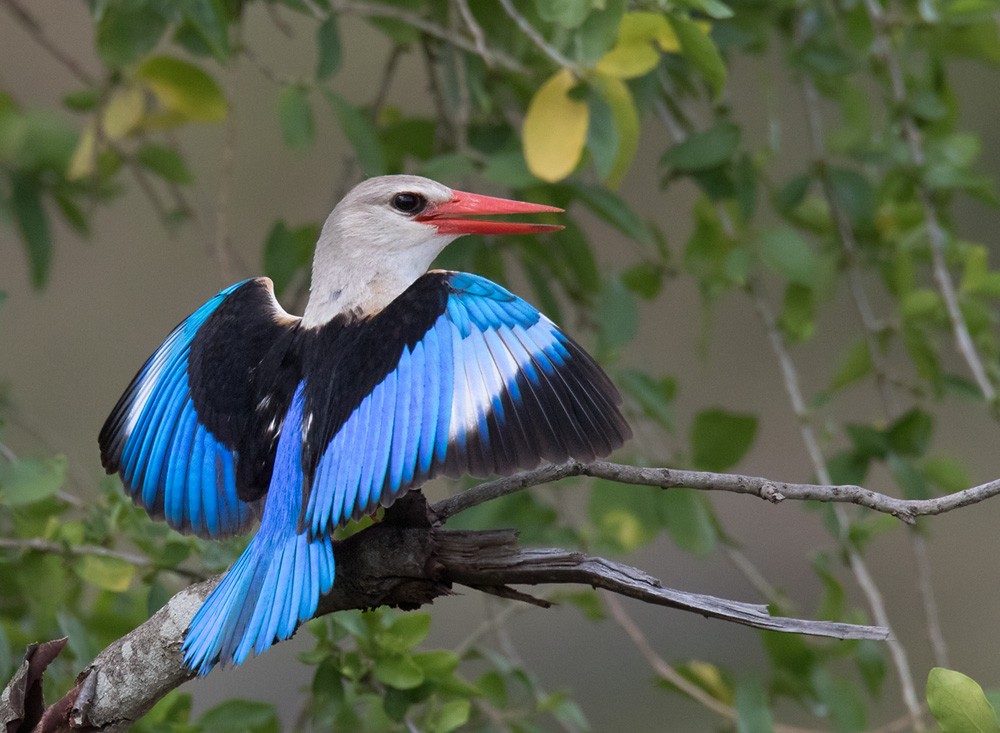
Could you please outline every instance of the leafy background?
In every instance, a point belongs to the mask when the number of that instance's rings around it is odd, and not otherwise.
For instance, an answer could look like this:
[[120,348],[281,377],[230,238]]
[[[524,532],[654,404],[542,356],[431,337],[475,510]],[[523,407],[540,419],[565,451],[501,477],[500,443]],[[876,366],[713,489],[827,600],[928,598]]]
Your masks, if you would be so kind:
[[[896,100],[865,3],[729,3],[631,3],[569,1],[519,2],[518,13],[547,41],[541,50],[498,3],[471,3],[489,44],[525,69],[488,72],[477,55],[421,39],[405,22],[362,20],[362,1],[330,23],[323,3],[247,3],[239,23],[226,24],[239,4],[134,2],[26,3],[52,45],[48,53],[6,4],[0,37],[0,162],[3,170],[0,371],[5,381],[0,537],[22,543],[0,555],[0,677],[5,677],[27,641],[68,633],[74,641],[60,671],[64,682],[104,644],[139,621],[192,575],[223,569],[239,549],[189,541],[145,521],[99,473],[94,435],[123,386],[166,331],[217,288],[244,274],[268,271],[295,301],[316,229],[348,180],[403,167],[464,187],[568,204],[573,227],[541,242],[460,242],[445,262],[506,279],[599,353],[627,394],[639,437],[624,459],[806,480],[815,475],[749,287],[763,288],[801,380],[811,419],[833,476],[915,496],[994,478],[997,428],[948,335],[948,323],[932,277],[922,191],[928,191],[949,241],[949,261],[977,347],[997,382],[995,201],[997,5],[987,0],[893,3],[888,10],[887,41],[906,71],[904,100]],[[509,725],[611,728],[711,727],[720,718],[661,682],[611,619],[598,620],[602,601],[584,592],[552,611],[513,612],[469,594],[436,605],[431,621],[342,615],[238,670],[213,674],[160,706],[147,725],[274,729],[274,709],[289,729],[299,717],[379,730],[408,715],[428,729],[448,730],[466,718],[489,727],[491,711],[510,711]],[[867,619],[864,600],[845,567],[830,512],[756,502],[579,482],[533,493],[464,521],[522,527],[527,543],[572,543],[623,554],[673,586],[751,600],[762,596],[733,562],[734,548],[761,569],[786,609],[830,618]],[[739,709],[744,730],[766,730],[770,719],[823,729],[862,730],[899,717],[904,706],[884,648],[817,645],[629,604],[628,610],[659,654],[685,670],[711,697]],[[990,687],[998,684],[994,617],[1000,598],[990,554],[998,511],[989,503],[922,524],[951,665]],[[934,657],[927,641],[910,535],[890,520],[852,512],[851,545],[864,551],[921,692]],[[860,247],[856,270],[880,321],[867,341],[858,320],[831,204]],[[392,7],[466,35],[455,3],[412,1]],[[887,417],[866,347],[871,342],[894,375],[894,416]],[[498,612],[509,637],[476,639],[456,674],[454,648]],[[921,131],[928,162],[914,167],[899,131],[907,118]],[[199,716],[235,691],[260,705],[227,704]],[[824,127],[820,152],[809,134],[819,120]],[[395,57],[391,82],[381,91],[386,65]]]

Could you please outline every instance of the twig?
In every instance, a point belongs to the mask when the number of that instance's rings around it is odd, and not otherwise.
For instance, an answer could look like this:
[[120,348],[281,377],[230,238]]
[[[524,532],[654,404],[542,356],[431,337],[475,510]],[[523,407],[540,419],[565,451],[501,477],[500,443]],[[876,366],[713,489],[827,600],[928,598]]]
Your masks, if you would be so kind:
[[[784,385],[794,412],[798,420],[800,434],[819,481],[830,484],[830,474],[808,415],[798,380],[798,375],[772,312],[756,283],[751,283],[748,292],[761,321],[765,328],[768,340],[782,371]],[[892,630],[882,595],[872,577],[863,558],[846,539],[850,523],[842,507],[834,506],[834,514],[849,565],[877,623]],[[919,720],[919,702],[905,646],[892,634],[887,642],[891,656],[899,677],[904,703],[916,722],[916,730],[923,730]]]
[[577,64],[569,59],[548,42],[541,34],[517,9],[513,4],[512,0],[499,0],[501,6],[505,12],[517,26],[534,44],[542,53],[551,59],[554,63],[563,68],[570,69],[575,75],[579,76],[581,72]]
[[931,578],[930,565],[930,559],[927,550],[927,544],[925,536],[914,530],[911,534],[911,546],[918,571],[917,576],[918,584],[927,623],[928,639],[930,644],[935,665],[943,667],[949,667],[949,656],[940,621],[938,607]]
[[[399,7],[386,5],[375,2],[353,2],[349,0],[332,0],[331,7],[333,12],[354,14],[364,17],[392,18],[403,21],[427,35],[443,41],[458,48],[480,55],[476,42],[470,40],[430,21],[423,17]],[[489,58],[483,60],[517,73],[527,73],[526,67],[517,60],[499,49],[489,49]]]
[[[833,188],[825,158],[827,154],[824,138],[823,121],[816,89],[810,78],[804,77],[801,84],[809,123],[810,136],[823,190],[834,219],[839,239],[846,258],[846,275],[850,292],[861,321],[875,376],[876,387],[886,418],[892,421],[898,414],[891,387],[892,379],[878,341],[879,328],[857,267],[858,248],[851,223]],[[937,665],[945,666],[947,657],[944,639],[939,620],[924,538],[914,530],[909,537],[915,560],[917,580],[932,648]]]
[[[996,390],[990,381],[970,334],[959,304],[954,284],[946,262],[947,235],[941,224],[929,188],[922,179],[916,182],[916,189],[923,212],[931,251],[933,274],[946,309],[957,348],[987,402],[993,407],[997,397]],[[875,53],[884,61],[889,76],[892,99],[899,115],[903,136],[908,148],[912,165],[921,169],[926,162],[922,136],[914,118],[907,108],[907,93],[902,65],[893,48],[891,39],[887,33],[885,13],[879,0],[865,0],[864,4],[873,29]]]
[[863,335],[869,352],[876,381],[877,392],[887,415],[896,413],[895,401],[891,389],[892,382],[884,355],[878,341],[881,325],[875,317],[857,265],[859,247],[849,218],[833,188],[826,161],[825,136],[818,95],[815,86],[807,76],[801,82],[816,167],[822,188],[833,218],[839,240],[845,256],[845,273],[849,290],[862,325]]
[[[684,694],[707,709],[731,721],[737,720],[737,712],[733,707],[713,697],[683,676],[654,650],[641,630],[624,608],[623,604],[613,594],[603,593],[604,600],[613,618],[657,675],[680,690]],[[774,733],[820,733],[812,730],[776,723],[773,727]]]
[[53,41],[47,36],[41,23],[17,0],[0,0],[8,9],[10,13],[21,26],[35,41],[39,45],[76,77],[80,81],[89,86],[96,86],[96,82],[73,57],[67,54],[60,45]]
[[[154,563],[148,557],[101,546],[65,544],[40,538],[0,538],[0,548],[28,550],[68,556],[76,556],[89,555],[118,559],[134,566],[142,568],[153,567]],[[162,568],[194,581],[203,581],[206,575],[182,568]]]
[[464,23],[468,29],[473,39],[477,54],[484,62],[488,68],[494,65],[491,53],[487,46],[484,33],[472,12],[468,4],[467,0],[455,0],[455,4]]
[[660,467],[639,467],[605,461],[586,463],[570,461],[562,464],[551,464],[512,476],[483,483],[433,505],[432,509],[441,521],[484,502],[537,485],[573,476],[588,476],[628,484],[653,486],[665,489],[681,487],[705,491],[721,491],[751,495],[776,504],[786,500],[815,501],[827,503],[853,504],[893,516],[911,525],[917,516],[938,515],[980,502],[1000,494],[1000,478],[951,494],[931,499],[902,499],[854,485],[794,483],[747,475],[695,471]]

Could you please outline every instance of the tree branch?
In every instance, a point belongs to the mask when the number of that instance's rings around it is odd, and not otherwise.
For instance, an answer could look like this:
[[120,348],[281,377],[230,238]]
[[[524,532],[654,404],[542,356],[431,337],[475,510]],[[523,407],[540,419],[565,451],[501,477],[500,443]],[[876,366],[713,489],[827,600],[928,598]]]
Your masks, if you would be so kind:
[[639,467],[605,461],[586,463],[572,461],[561,464],[548,465],[512,476],[484,483],[434,504],[432,510],[440,521],[480,504],[523,489],[573,476],[589,476],[626,484],[652,486],[667,489],[680,487],[704,491],[721,491],[755,496],[775,504],[788,500],[803,500],[857,505],[893,516],[908,524],[913,524],[916,517],[941,514],[986,500],[1000,493],[1000,479],[933,499],[913,500],[901,499],[855,485],[835,485],[786,482],[746,475],[717,473],[657,467]]
[[[845,639],[886,639],[885,628],[770,616],[765,605],[745,603],[666,588],[655,578],[638,569],[606,559],[557,548],[523,548],[517,545],[515,530],[452,531],[436,526],[437,512],[429,510],[420,492],[411,492],[388,511],[384,521],[336,544],[337,580],[331,592],[321,599],[316,617],[339,610],[372,608],[382,605],[410,610],[449,594],[454,583],[489,592],[513,584],[586,584],[643,601],[764,629]],[[180,651],[184,632],[198,607],[222,576],[192,585],[177,594],[149,620],[102,651],[77,679],[76,686],[52,707],[65,715],[49,715],[54,730],[69,726],[79,730],[124,731],[168,692],[194,676],[182,663]],[[0,697],[0,720],[15,720],[19,711],[10,709],[9,694]]]

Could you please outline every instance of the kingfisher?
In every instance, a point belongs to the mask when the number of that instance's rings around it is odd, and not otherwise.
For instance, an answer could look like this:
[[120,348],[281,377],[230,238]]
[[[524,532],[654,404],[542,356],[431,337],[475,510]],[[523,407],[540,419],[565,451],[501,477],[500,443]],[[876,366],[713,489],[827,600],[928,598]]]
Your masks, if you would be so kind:
[[539,311],[498,284],[474,274],[428,269],[445,246],[464,234],[533,234],[562,228],[556,225],[475,218],[479,216],[560,212],[556,207],[467,193],[416,175],[391,175],[368,179],[352,189],[327,217],[315,249],[309,298],[301,318],[287,313],[277,301],[270,278],[247,279],[222,290],[180,323],[142,366],[111,412],[98,437],[103,465],[109,474],[117,473],[134,503],[181,532],[218,539],[248,532],[259,521],[256,535],[192,618],[181,647],[185,665],[202,676],[218,665],[239,664],[286,638],[312,616],[335,580],[333,530],[390,504],[434,476],[505,475],[536,467],[541,461],[590,460],[610,454],[631,436],[617,389],[591,356]]

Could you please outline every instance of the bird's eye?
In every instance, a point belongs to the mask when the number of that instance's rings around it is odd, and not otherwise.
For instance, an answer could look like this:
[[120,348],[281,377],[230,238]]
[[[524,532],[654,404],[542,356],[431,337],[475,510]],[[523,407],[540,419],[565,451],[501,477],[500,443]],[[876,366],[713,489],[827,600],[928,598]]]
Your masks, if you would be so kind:
[[410,215],[414,215],[423,211],[427,204],[427,200],[423,196],[413,193],[406,192],[396,194],[393,198],[391,202],[392,207],[401,212]]

